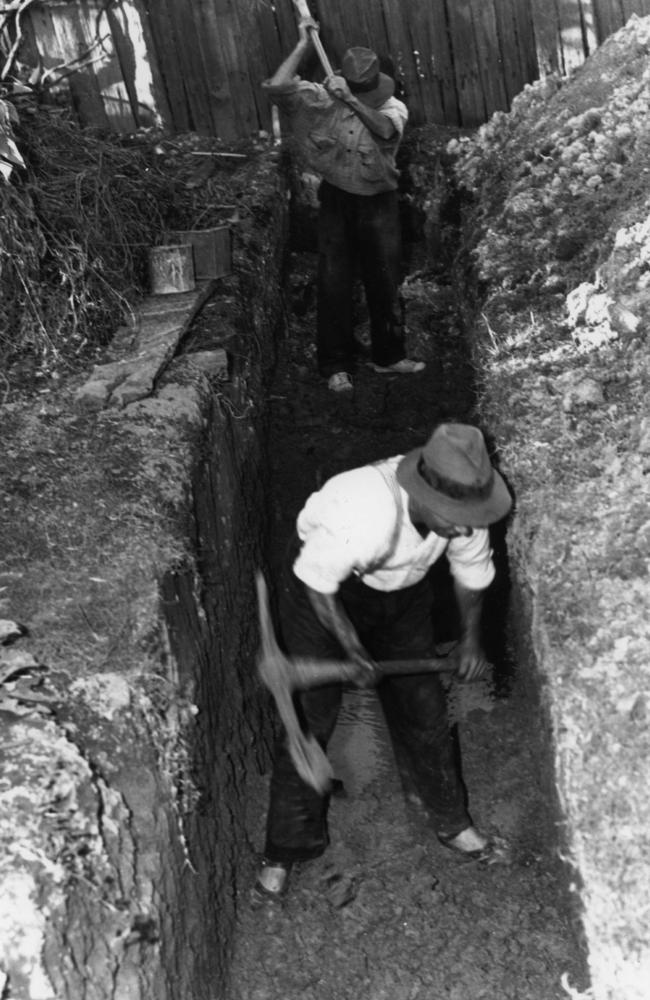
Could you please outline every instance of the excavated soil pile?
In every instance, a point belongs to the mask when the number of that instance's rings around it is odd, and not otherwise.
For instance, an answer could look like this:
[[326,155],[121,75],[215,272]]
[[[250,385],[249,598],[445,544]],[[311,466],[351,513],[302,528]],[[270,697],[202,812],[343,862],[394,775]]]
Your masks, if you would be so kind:
[[648,630],[650,531],[648,507],[650,456],[648,329],[650,314],[650,19],[634,17],[569,80],[549,79],[525,90],[509,115],[498,115],[469,140],[451,144],[455,178],[474,201],[466,207],[464,233],[478,276],[483,313],[475,322],[476,359],[481,371],[481,412],[498,439],[502,461],[515,487],[518,507],[509,536],[510,557],[518,586],[528,602],[532,636],[552,721],[558,783],[567,820],[569,855],[580,878],[595,997],[637,1000],[648,995],[650,896],[648,784],[650,780]]

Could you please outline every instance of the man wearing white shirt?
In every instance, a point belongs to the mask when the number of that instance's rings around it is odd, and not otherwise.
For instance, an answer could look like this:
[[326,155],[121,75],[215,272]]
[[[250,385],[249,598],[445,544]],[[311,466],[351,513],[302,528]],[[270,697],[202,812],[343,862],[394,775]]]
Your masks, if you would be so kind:
[[[488,666],[481,644],[480,625],[483,594],[495,576],[488,526],[505,517],[512,505],[505,482],[491,464],[481,431],[466,424],[439,424],[425,445],[406,454],[336,475],[308,499],[297,519],[297,542],[285,569],[280,595],[282,636],[288,655],[328,660],[345,658],[358,664],[359,684],[372,684],[378,679],[374,661],[430,658],[435,655],[433,598],[427,571],[444,555],[448,560],[460,617],[461,635],[458,647],[458,676],[466,681],[481,677]],[[436,674],[385,677],[380,683],[425,759],[429,796],[440,843],[467,856],[489,861],[494,845],[473,826],[466,808],[465,790],[457,769],[449,727],[444,688]],[[327,801],[299,777],[284,743],[278,744],[272,777],[265,852],[256,887],[271,897],[284,893],[292,863],[318,857],[328,846],[325,819]],[[304,723],[324,748],[333,732],[341,700],[341,685],[331,685],[302,692],[299,701]]]
[[263,88],[288,121],[294,151],[320,178],[317,356],[319,370],[333,392],[351,391],[356,348],[353,333],[353,295],[356,267],[360,271],[370,315],[371,365],[377,372],[389,374],[414,374],[425,368],[424,363],[406,357],[402,309],[398,294],[400,278],[401,244],[398,198],[398,171],[394,162],[408,117],[406,105],[394,96],[394,80],[380,71],[378,55],[366,47],[351,47],[343,55],[340,73],[329,77],[321,84],[301,79],[295,72],[311,44],[310,29],[317,27],[310,18],[300,21],[298,44]]

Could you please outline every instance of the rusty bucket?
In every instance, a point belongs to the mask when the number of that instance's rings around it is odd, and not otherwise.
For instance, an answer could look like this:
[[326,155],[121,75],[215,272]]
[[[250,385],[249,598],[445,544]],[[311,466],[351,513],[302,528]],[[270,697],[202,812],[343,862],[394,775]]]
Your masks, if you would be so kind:
[[194,274],[197,281],[214,279],[229,274],[231,270],[231,234],[228,226],[220,226],[211,228],[172,232],[167,236],[171,241],[181,244],[189,243],[192,248],[194,264]]
[[185,242],[153,247],[149,249],[149,271],[150,289],[153,294],[169,294],[185,292],[193,290],[195,286],[193,251],[190,243]]

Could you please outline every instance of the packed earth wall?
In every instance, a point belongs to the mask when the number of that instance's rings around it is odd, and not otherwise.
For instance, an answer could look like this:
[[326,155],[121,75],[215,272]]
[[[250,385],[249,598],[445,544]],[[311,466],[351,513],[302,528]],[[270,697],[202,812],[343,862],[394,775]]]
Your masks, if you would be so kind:
[[495,440],[495,454],[513,489],[516,505],[508,527],[509,564],[541,686],[542,705],[548,719],[566,853],[582,908],[594,1000],[644,1000],[650,975],[650,895],[648,786],[650,762],[648,715],[649,604],[648,437],[649,206],[648,135],[650,18],[633,18],[569,78],[551,77],[524,90],[508,115],[497,115],[472,136],[451,144],[452,172],[464,198],[462,234],[464,260],[471,263],[471,279],[464,288],[475,369],[479,372],[481,417]]
[[[280,318],[286,207],[283,182],[271,157],[248,192],[247,213],[235,237],[233,274],[222,280],[202,321],[200,344],[188,333],[151,393],[120,408],[102,405],[95,388],[67,384],[28,407],[24,402],[4,406],[3,421],[12,476],[5,484],[4,514],[21,504],[14,544],[2,568],[3,616],[28,623],[29,634],[2,648],[0,703],[6,733],[1,761],[0,993],[11,1000],[109,1000],[219,996],[225,987],[241,856],[248,850],[247,809],[268,756],[269,712],[253,667],[258,638],[253,574],[264,560],[266,459],[265,378],[272,366]],[[164,308],[179,296],[162,296],[155,339],[166,338],[174,325]]]

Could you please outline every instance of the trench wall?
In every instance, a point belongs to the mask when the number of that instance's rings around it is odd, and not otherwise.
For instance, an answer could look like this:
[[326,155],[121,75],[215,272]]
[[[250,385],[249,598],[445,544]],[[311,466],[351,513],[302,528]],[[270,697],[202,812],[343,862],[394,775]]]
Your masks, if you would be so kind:
[[[266,380],[272,368],[282,311],[281,294],[287,206],[283,179],[272,153],[268,163],[255,162],[241,221],[234,236],[233,275],[221,280],[198,346],[190,332],[149,396],[118,409],[93,405],[71,412],[74,384],[19,418],[31,427],[46,462],[56,463],[47,516],[69,524],[72,553],[26,567],[15,596],[30,624],[30,635],[15,648],[46,676],[46,702],[35,711],[10,716],[0,767],[0,794],[13,808],[0,825],[0,994],[9,1000],[199,1000],[224,995],[242,856],[249,851],[246,805],[257,789],[270,742],[268,699],[253,671],[258,633],[253,571],[262,565],[266,539]],[[227,349],[228,371],[212,362]]]
[[[613,320],[600,341],[592,326],[570,327],[563,291],[553,299],[512,277],[506,265],[486,278],[485,261],[499,260],[497,246],[519,250],[525,244],[502,224],[520,190],[513,186],[493,204],[489,192],[498,189],[503,163],[517,163],[520,150],[506,122],[499,134],[511,136],[500,149],[479,157],[480,192],[462,211],[463,259],[469,262],[457,300],[466,304],[466,321],[475,367],[481,373],[478,412],[495,445],[495,455],[515,494],[515,513],[507,527],[507,545],[514,603],[511,634],[519,667],[527,678],[547,740],[540,763],[557,806],[558,848],[564,861],[583,933],[594,1000],[646,1000],[650,963],[648,943],[648,739],[647,708],[648,640],[647,453],[647,293],[639,278],[638,244],[621,242],[630,218],[639,228],[647,210],[645,191],[640,209],[622,186],[621,203],[605,236],[595,236],[603,261],[596,272],[617,277],[607,288]],[[575,99],[593,102],[592,79],[608,80],[612,67],[634,65],[624,49],[629,37],[621,35],[607,69],[595,64]],[[641,318],[631,330],[615,324],[620,301],[634,302]],[[505,305],[513,288],[527,308]],[[645,25],[630,23],[630,36],[641,34]],[[537,228],[526,219],[524,240]],[[555,125],[560,116],[554,108],[546,113]],[[563,982],[567,995],[583,996]],[[582,273],[589,277],[595,253]],[[567,102],[569,115],[580,105]],[[536,119],[536,137],[544,134]],[[621,243],[629,256],[619,257]]]

